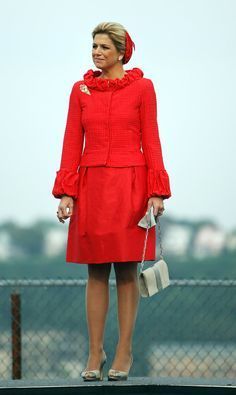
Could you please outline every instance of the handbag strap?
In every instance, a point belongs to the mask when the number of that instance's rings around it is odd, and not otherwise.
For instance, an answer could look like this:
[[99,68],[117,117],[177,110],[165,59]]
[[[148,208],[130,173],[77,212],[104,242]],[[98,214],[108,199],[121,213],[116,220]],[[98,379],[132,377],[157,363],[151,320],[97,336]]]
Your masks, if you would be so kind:
[[[144,246],[143,250],[143,254],[141,264],[141,268],[140,272],[144,271],[143,270],[145,256],[147,240],[149,228],[151,224],[151,218],[149,223],[148,221],[147,231],[146,229],[145,235]],[[157,216],[158,228],[159,239],[160,249],[160,258],[163,259],[164,259],[163,255],[163,251],[161,239],[161,232],[159,216]]]

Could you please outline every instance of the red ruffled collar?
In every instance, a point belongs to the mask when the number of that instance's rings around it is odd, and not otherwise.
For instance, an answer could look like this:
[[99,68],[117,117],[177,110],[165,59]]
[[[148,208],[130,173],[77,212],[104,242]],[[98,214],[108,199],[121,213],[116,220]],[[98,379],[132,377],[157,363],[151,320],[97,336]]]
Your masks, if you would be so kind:
[[102,70],[96,70],[90,69],[83,75],[84,81],[88,88],[91,88],[102,91],[114,89],[119,89],[124,87],[128,85],[134,81],[139,79],[143,77],[144,73],[143,72],[140,68],[136,67],[133,68],[128,70],[125,70],[126,74],[121,78],[117,78],[113,79],[109,78],[97,78],[102,74]]

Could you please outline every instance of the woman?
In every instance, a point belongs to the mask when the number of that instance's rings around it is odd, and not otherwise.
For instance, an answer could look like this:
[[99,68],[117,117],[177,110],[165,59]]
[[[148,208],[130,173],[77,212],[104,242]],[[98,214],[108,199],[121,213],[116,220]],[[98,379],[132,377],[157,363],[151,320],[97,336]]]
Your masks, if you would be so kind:
[[[112,262],[115,270],[118,299],[119,338],[114,359],[108,374],[108,380],[126,380],[133,361],[132,350],[132,337],[138,309],[139,293],[137,272],[138,264],[142,258],[145,230],[136,224],[153,205],[154,215],[162,215],[164,208],[163,200],[171,196],[169,177],[164,166],[158,128],[156,95],[152,81],[144,76],[143,71],[139,68],[124,70],[123,65],[129,61],[135,46],[129,34],[121,24],[105,22],[99,24],[93,31],[92,59],[98,70],[90,69],[83,75],[83,79],[74,83],[71,91],[65,132],[64,136],[60,168],[57,172],[52,193],[55,198],[60,198],[57,215],[60,222],[64,223],[66,219],[70,217],[67,243],[66,262],[88,264],[88,279],[86,291],[86,309],[89,338],[89,355],[86,368],[81,374],[84,380],[103,380],[102,368],[106,360],[106,354],[103,348],[104,327],[109,303],[109,278]],[[146,249],[145,260],[155,260],[156,229],[152,227],[149,231]]]

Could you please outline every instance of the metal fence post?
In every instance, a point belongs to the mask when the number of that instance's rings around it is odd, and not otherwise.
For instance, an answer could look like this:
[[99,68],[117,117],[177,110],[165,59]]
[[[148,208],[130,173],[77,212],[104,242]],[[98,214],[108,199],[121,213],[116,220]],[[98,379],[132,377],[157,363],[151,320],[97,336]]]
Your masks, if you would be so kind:
[[15,292],[11,294],[11,313],[12,321],[11,319],[12,339],[12,379],[21,379],[22,372],[21,371],[21,297],[20,293]]

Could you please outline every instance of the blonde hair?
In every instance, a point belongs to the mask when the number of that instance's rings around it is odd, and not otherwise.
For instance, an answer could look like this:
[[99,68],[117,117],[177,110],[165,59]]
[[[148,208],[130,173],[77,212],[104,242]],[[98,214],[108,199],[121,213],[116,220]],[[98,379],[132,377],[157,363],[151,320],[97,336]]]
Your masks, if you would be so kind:
[[[102,22],[97,25],[92,32],[92,36],[94,40],[95,35],[99,33],[106,34],[107,34],[112,41],[116,48],[118,52],[125,53],[125,38],[126,30],[122,24],[114,22]],[[124,56],[122,59],[122,64],[124,60]]]

